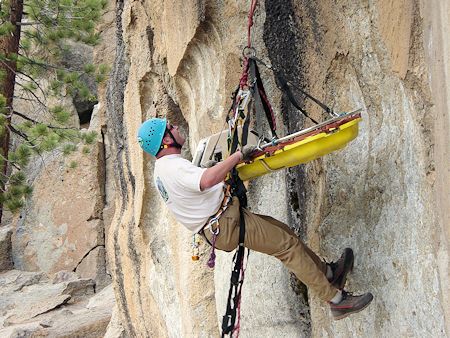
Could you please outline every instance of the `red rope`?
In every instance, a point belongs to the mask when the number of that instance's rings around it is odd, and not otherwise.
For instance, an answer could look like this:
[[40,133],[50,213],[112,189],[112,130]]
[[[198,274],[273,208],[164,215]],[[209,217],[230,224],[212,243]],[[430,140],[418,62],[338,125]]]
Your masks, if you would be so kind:
[[243,67],[243,72],[241,76],[240,83],[240,88],[243,89],[246,85],[247,87],[248,81],[248,76],[249,66],[248,59],[249,58],[245,57]]
[[257,4],[257,0],[252,0],[252,2],[249,13],[248,18],[248,36],[247,46],[250,47],[251,47],[251,28],[253,25],[253,18],[255,10]]
[[[251,49],[251,29],[253,25],[253,18],[257,3],[257,0],[252,0],[248,16],[247,38],[247,47]],[[244,56],[243,72],[241,76],[240,83],[240,88],[243,89],[248,83],[248,75],[249,67],[248,58]]]

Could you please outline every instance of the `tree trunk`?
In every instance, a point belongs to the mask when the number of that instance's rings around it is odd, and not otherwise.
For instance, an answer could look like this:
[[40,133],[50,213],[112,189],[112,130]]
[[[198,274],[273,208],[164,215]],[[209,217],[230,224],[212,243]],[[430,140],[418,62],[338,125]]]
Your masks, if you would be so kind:
[[[21,26],[16,24],[21,22],[23,13],[23,0],[10,0],[10,22],[14,25],[15,29],[12,33],[0,37],[0,54],[4,55],[7,57],[12,54],[17,54],[19,50],[20,32]],[[16,62],[12,61],[7,61],[5,62],[0,62],[0,69],[5,72],[6,76],[1,83],[0,92],[6,99],[6,106],[12,114],[13,106],[13,99],[16,73],[17,67]],[[8,157],[10,137],[9,125],[11,118],[9,116],[4,133],[0,139],[0,144],[2,156],[6,159]],[[8,166],[6,160],[3,165],[0,165],[0,172],[7,176]],[[0,180],[0,187],[1,191],[5,191],[5,184],[3,180]],[[0,204],[0,225],[3,215],[3,205]]]

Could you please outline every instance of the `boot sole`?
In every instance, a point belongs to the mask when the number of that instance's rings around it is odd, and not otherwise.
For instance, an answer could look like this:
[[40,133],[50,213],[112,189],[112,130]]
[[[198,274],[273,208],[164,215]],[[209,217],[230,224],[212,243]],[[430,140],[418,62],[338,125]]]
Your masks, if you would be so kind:
[[339,316],[333,316],[333,318],[335,321],[343,319],[353,314],[360,312],[366,308],[370,305],[373,299],[373,295],[371,299],[371,300],[361,308],[357,310],[343,314]]

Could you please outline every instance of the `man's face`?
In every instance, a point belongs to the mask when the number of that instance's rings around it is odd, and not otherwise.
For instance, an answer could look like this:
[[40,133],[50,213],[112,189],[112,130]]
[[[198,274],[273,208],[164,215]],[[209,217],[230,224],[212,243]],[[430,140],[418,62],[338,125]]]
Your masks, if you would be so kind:
[[173,136],[174,139],[175,137],[175,141],[181,145],[184,145],[185,141],[185,139],[181,133],[180,134],[179,127],[174,125],[173,125],[168,122],[166,127],[170,132]]

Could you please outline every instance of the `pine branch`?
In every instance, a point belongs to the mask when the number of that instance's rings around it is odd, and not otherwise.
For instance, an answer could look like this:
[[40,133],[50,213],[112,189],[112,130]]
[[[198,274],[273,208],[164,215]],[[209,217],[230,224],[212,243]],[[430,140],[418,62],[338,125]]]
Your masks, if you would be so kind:
[[47,96],[45,92],[42,88],[40,84],[33,78],[29,75],[18,70],[16,73],[17,74],[19,74],[27,78],[36,85],[38,89],[39,89],[45,100],[47,100]]
[[36,22],[16,22],[16,26],[26,26],[39,25],[43,24],[42,23],[38,21]]
[[46,105],[35,93],[28,88],[19,83],[17,83],[15,84],[22,88],[23,88],[25,92],[31,94],[41,106],[46,107]]
[[[18,82],[14,83],[25,90],[25,92],[32,94],[35,98],[42,106],[46,106],[36,95],[36,94],[28,89]],[[7,64],[9,63],[3,62],[5,61],[0,60],[1,63],[12,72],[15,74],[18,74]],[[10,109],[13,107],[9,107]]]
[[24,58],[31,64],[40,66],[47,70],[51,69],[56,70],[61,70],[75,73],[79,73],[82,74],[83,72],[81,71],[63,67],[58,66],[50,64],[39,62],[28,57],[24,55],[19,53],[18,55],[22,56]]
[[7,127],[11,132],[19,136],[25,140],[25,141],[29,143],[33,146],[35,146],[29,139],[27,135],[19,130],[17,130],[12,124],[8,124]]
[[13,99],[16,99],[26,101],[35,102],[35,100],[34,99],[26,98],[21,96],[17,96],[15,95],[14,94]]
[[[3,154],[0,153],[0,158],[5,162],[3,163],[7,163],[11,165],[18,170],[20,170],[22,169],[13,162],[4,157]],[[7,175],[3,174],[0,170],[0,174],[5,177],[8,178],[9,178],[9,175]]]
[[[13,111],[13,115],[16,115],[26,120],[35,124],[38,124],[43,123],[30,118],[24,114],[16,111]],[[66,130],[77,130],[76,128],[60,127],[55,126],[47,124],[46,125],[47,127],[51,129]]]
[[[33,78],[28,75],[17,70],[15,72],[9,65],[9,64],[1,60],[0,61],[2,64],[4,66],[17,76],[17,74],[20,74],[25,76],[32,80],[38,87],[41,91],[45,99],[47,99],[45,92],[44,92],[40,86]],[[24,86],[19,83],[16,82],[16,84],[20,86],[26,90],[32,93],[31,91],[26,89]],[[37,97],[34,93],[33,94],[40,103],[45,106]]]

